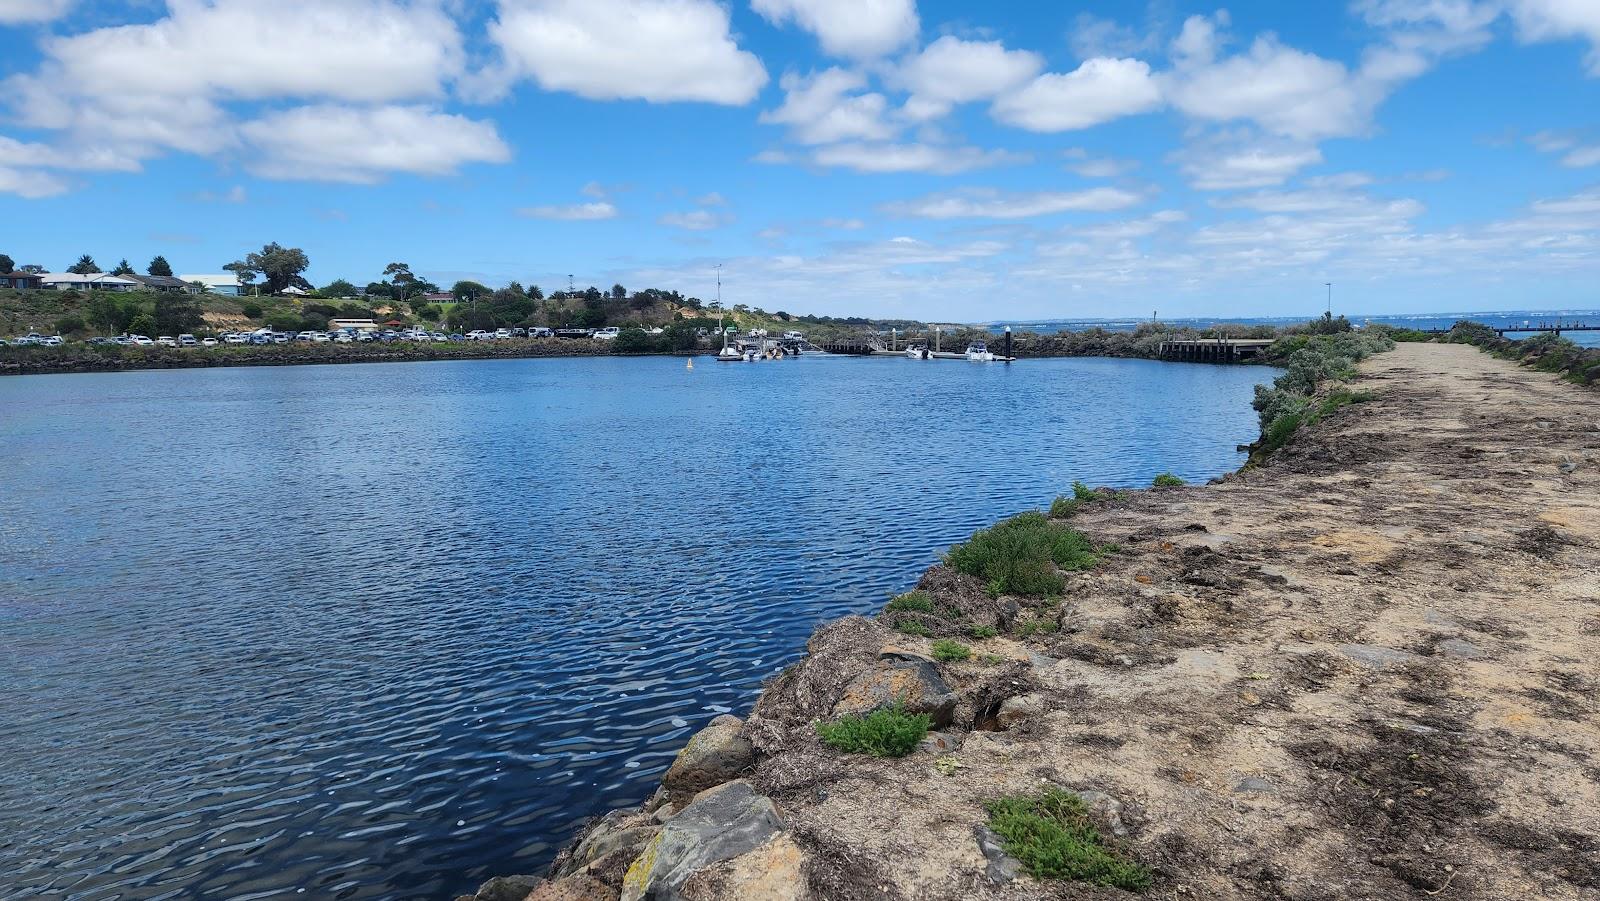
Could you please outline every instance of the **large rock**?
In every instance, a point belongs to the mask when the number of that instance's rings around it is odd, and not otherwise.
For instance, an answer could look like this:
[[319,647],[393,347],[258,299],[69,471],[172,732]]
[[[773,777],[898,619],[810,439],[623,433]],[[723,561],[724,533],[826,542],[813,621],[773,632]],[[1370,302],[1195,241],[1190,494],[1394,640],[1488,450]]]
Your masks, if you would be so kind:
[[663,779],[663,785],[672,795],[691,795],[736,778],[755,763],[755,751],[750,742],[740,735],[744,723],[733,715],[721,715],[694,735],[679,753]]
[[807,859],[803,851],[786,834],[780,834],[753,850],[695,874],[682,886],[681,895],[688,901],[813,901],[815,894],[810,890],[806,876]]
[[684,809],[665,824],[629,867],[623,882],[622,901],[689,901],[679,890],[696,872],[751,852],[781,833],[785,827],[771,801],[755,792],[747,781],[738,780],[701,792]]
[[469,901],[523,901],[530,893],[543,885],[546,881],[539,877],[528,875],[513,875],[515,876],[494,877],[482,884],[474,895],[460,897]]
[[848,683],[831,711],[834,717],[854,714],[863,715],[879,709],[900,705],[909,713],[924,713],[930,716],[934,729],[950,725],[958,699],[943,679],[935,665],[928,661],[904,656],[889,656],[882,659]]
[[1026,694],[1008,698],[1000,705],[996,718],[996,725],[1003,730],[1028,722],[1038,720],[1045,711],[1044,698],[1038,694]]

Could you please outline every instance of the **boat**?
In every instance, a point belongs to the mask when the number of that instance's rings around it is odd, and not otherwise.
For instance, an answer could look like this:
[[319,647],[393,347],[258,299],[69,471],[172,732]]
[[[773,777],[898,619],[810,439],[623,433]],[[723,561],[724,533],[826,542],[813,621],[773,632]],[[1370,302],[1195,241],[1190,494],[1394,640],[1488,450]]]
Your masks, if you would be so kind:
[[997,359],[996,355],[987,349],[986,343],[982,341],[974,341],[968,344],[965,354],[966,360],[974,362],[992,362]]
[[925,342],[915,342],[908,345],[904,353],[908,358],[922,360],[929,360],[934,358],[927,346]]

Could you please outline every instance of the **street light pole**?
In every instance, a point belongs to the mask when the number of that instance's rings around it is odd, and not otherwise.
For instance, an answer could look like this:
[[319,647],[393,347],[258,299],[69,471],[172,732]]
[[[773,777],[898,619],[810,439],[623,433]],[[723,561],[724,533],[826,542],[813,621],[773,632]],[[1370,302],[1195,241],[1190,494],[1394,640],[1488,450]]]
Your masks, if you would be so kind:
[[1326,283],[1327,291],[1327,316],[1331,321],[1331,289],[1332,285],[1331,281]]

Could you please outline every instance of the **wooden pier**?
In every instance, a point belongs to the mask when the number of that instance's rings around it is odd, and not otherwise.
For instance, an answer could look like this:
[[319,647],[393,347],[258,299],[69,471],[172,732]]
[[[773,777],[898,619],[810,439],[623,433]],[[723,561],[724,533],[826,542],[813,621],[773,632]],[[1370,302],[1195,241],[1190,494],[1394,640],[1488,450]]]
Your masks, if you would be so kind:
[[1160,342],[1159,356],[1165,360],[1214,363],[1236,363],[1258,356],[1274,343],[1274,339],[1237,339],[1216,338],[1210,339],[1175,340]]

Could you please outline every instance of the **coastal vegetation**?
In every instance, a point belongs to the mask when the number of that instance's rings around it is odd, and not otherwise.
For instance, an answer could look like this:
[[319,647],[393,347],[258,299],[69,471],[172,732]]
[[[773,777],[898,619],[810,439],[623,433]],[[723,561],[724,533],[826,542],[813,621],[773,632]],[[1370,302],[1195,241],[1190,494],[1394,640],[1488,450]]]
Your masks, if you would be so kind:
[[971,658],[971,648],[959,642],[949,639],[938,639],[933,642],[931,648],[933,657],[940,662],[948,662],[965,661]]
[[1150,871],[1113,848],[1092,822],[1088,807],[1077,794],[1051,786],[1036,795],[1003,797],[987,802],[988,828],[1001,838],[1006,853],[1017,859],[1035,878],[1072,880],[1137,892],[1148,888],[1153,880]]
[[827,746],[843,753],[860,754],[878,757],[902,757],[912,752],[926,735],[931,725],[931,716],[921,713],[909,713],[900,705],[879,709],[865,715],[845,715],[831,722],[817,724],[816,730],[821,741]]
[[1169,472],[1165,472],[1156,476],[1151,485],[1156,488],[1181,487],[1187,484],[1183,479]]
[[1445,339],[1449,342],[1471,344],[1500,358],[1519,361],[1537,370],[1557,374],[1566,380],[1581,385],[1594,385],[1600,382],[1600,348],[1585,348],[1563,337],[1547,333],[1520,340],[1505,339],[1488,326],[1470,321],[1460,321],[1455,324]]
[[921,591],[912,591],[894,597],[885,608],[888,612],[898,612],[909,611],[930,613],[934,610],[932,598],[928,593]]
[[1022,513],[975,533],[968,541],[951,548],[945,555],[945,563],[954,570],[979,578],[993,595],[1049,596],[1059,594],[1065,584],[1060,570],[1084,570],[1093,567],[1098,558],[1092,541],[1085,535],[1034,510]]
[[1341,406],[1368,398],[1351,395],[1331,404],[1315,398],[1320,385],[1329,380],[1347,380],[1355,376],[1355,364],[1375,353],[1393,349],[1395,341],[1383,332],[1351,331],[1348,322],[1327,317],[1319,330],[1286,336],[1274,342],[1267,357],[1287,369],[1271,386],[1258,385],[1252,407],[1258,412],[1261,435],[1252,450],[1252,461],[1258,461],[1284,445],[1301,428],[1315,423]]

